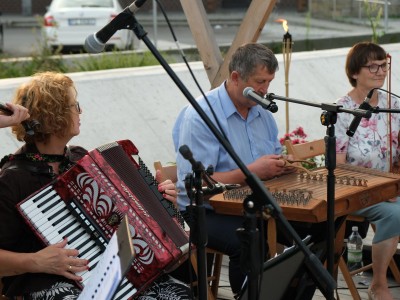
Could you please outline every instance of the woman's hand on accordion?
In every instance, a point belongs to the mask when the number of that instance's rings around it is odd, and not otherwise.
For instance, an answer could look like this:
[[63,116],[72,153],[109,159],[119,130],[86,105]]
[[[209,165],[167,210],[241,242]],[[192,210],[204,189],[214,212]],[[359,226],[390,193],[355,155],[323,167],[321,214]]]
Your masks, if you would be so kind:
[[[171,180],[167,179],[159,184],[158,187],[158,191],[163,194],[163,197],[176,205],[177,199],[177,195],[178,193],[175,185]],[[161,179],[161,173],[158,169],[156,172],[156,180],[159,182]]]
[[35,253],[34,263],[37,270],[36,272],[61,275],[69,279],[74,280],[81,281],[82,277],[74,274],[76,273],[88,270],[88,260],[84,259],[77,258],[78,250],[74,249],[64,249],[67,244],[67,239],[65,239],[58,243],[49,246]]

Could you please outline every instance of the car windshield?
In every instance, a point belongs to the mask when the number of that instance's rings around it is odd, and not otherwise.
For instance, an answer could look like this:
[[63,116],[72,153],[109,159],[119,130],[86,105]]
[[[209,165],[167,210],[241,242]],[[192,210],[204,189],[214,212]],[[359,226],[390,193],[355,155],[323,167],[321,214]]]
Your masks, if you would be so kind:
[[53,9],[60,8],[82,7],[113,7],[113,0],[55,0],[51,5]]

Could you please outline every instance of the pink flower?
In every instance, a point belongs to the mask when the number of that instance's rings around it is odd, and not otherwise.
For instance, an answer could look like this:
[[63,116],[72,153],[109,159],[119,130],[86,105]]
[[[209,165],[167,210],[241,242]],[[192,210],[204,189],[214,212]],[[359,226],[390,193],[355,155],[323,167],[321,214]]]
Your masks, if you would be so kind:
[[298,127],[298,128],[293,131],[293,132],[296,136],[304,138],[307,137],[307,136],[304,131],[302,127]]
[[364,128],[368,127],[369,121],[368,119],[364,118],[362,118],[360,124],[360,126]]
[[301,126],[300,126],[298,127],[290,133],[286,133],[280,140],[281,145],[284,145],[285,140],[290,139],[293,145],[294,144],[299,144],[308,142],[304,139],[307,137],[307,134],[306,134]]
[[375,119],[371,120],[370,119],[368,123],[372,131],[373,130],[375,133],[377,130],[377,120]]
[[397,137],[397,133],[394,131],[391,132],[391,137],[392,143],[397,144],[398,142]]

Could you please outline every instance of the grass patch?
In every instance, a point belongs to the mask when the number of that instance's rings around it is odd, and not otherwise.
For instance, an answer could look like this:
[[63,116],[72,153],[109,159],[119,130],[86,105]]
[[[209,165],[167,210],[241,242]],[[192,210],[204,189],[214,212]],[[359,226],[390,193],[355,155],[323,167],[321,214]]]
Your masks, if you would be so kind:
[[[121,68],[138,67],[156,65],[160,64],[150,51],[141,52],[127,51],[119,51],[115,50],[94,55],[77,55],[75,58],[73,55],[63,56],[61,48],[53,50],[48,46],[45,39],[41,41],[37,41],[38,45],[36,52],[32,53],[30,57],[26,58],[10,58],[3,54],[0,54],[0,79],[20,77],[30,76],[40,71],[53,71],[67,73],[86,71],[92,71]],[[175,63],[173,58],[164,53],[160,53],[168,63]]]

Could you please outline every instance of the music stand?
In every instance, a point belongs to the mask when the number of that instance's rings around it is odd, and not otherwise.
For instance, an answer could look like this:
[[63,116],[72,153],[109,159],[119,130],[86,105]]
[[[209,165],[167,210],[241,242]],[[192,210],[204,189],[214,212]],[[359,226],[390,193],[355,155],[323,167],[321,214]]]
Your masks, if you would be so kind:
[[[305,288],[304,281],[308,279],[307,274],[307,269],[304,265],[305,255],[298,246],[293,246],[276,257],[271,259],[264,263],[262,281],[260,285],[260,290],[259,299],[270,299],[291,300],[298,299],[305,300],[304,295],[301,290]],[[239,297],[240,300],[248,300],[248,282],[246,281]],[[302,241],[307,244],[311,238],[309,235]],[[313,292],[315,289],[315,285],[313,283]],[[313,246],[310,243],[308,247]]]
[[131,267],[134,257],[134,251],[131,234],[128,225],[128,217],[125,215],[119,227],[110,240],[98,263],[92,272],[91,276],[78,298],[78,300],[94,299],[99,300],[107,300],[112,299],[126,273]]

